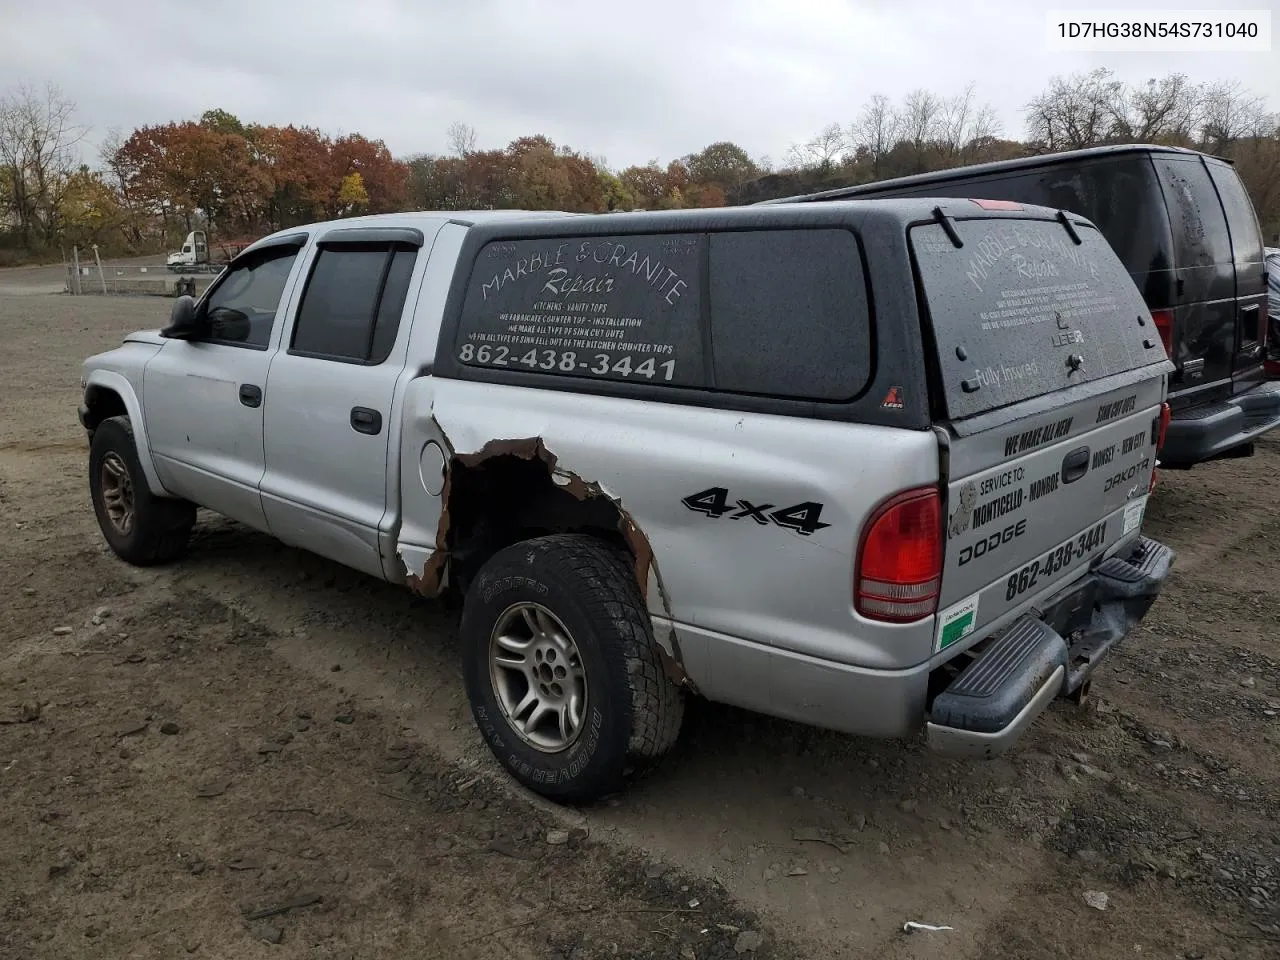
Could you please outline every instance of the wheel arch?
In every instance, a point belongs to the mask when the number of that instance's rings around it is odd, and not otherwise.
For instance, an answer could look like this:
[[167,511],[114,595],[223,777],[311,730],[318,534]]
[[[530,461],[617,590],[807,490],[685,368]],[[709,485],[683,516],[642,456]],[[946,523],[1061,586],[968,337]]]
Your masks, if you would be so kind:
[[122,374],[105,370],[93,370],[86,378],[83,396],[82,424],[91,437],[98,424],[109,417],[127,415],[134,434],[138,458],[149,488],[153,495],[161,497],[173,496],[163,486],[153,462],[141,403],[134,390],[132,383]]
[[[642,601],[651,615],[670,619],[670,604],[650,541],[621,501],[597,482],[586,480],[564,466],[538,436],[534,438],[490,440],[474,453],[454,453],[448,458],[441,498],[442,508],[435,546],[420,573],[408,570],[410,587],[427,596],[465,588],[486,561],[499,551],[521,541],[551,534],[582,533],[610,543],[628,558]],[[675,630],[653,621],[653,632],[667,676],[679,686],[693,690],[693,683],[685,670]]]

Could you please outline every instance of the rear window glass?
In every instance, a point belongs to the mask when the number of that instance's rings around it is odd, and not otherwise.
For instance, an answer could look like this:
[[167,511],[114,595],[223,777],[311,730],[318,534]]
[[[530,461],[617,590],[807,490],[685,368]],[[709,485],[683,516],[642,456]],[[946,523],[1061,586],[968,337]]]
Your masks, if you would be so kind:
[[1216,190],[1202,161],[1197,157],[1186,159],[1158,155],[1153,160],[1161,181],[1173,232],[1176,266],[1181,269],[1233,263],[1233,259],[1225,216]]
[[1217,187],[1226,215],[1231,234],[1231,240],[1235,262],[1240,265],[1263,263],[1263,242],[1254,206],[1234,169],[1221,164],[1211,163],[1208,168]]
[[494,242],[481,249],[470,279],[453,355],[461,364],[545,374],[829,401],[853,399],[869,379],[871,334],[865,282],[856,238],[846,230],[823,229],[564,238]]
[[936,342],[948,417],[960,419],[1165,359],[1142,297],[1108,243],[1095,229],[1076,226],[1082,244],[1076,245],[1061,222],[1006,218],[965,220],[954,222],[964,247],[956,248],[938,223],[914,226],[909,233]]

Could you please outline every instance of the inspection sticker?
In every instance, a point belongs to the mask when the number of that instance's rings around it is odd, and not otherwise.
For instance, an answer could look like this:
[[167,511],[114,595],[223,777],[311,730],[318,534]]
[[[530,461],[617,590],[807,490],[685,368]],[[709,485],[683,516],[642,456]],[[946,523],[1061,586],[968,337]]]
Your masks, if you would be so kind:
[[979,594],[974,594],[939,614],[938,650],[944,649],[971,633],[975,629],[979,602]]
[[1127,535],[1141,526],[1148,497],[1144,496],[1127,504],[1124,509],[1123,536]]

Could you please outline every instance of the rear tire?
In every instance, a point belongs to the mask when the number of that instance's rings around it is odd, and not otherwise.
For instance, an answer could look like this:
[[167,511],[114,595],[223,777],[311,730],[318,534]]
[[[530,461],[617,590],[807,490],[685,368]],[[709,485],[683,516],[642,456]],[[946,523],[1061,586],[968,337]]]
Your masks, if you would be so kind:
[[475,721],[496,757],[519,783],[558,803],[588,803],[622,788],[628,779],[655,766],[677,740],[683,714],[683,694],[664,674],[650,621],[630,563],[621,551],[592,536],[553,535],[522,542],[501,550],[484,565],[467,592],[461,630],[465,684]]
[[91,497],[100,528],[109,546],[118,557],[136,566],[150,566],[175,561],[185,552],[196,517],[196,506],[186,501],[156,497],[150,492],[138,455],[130,419],[126,415],[105,419],[96,427],[90,447],[89,480]]

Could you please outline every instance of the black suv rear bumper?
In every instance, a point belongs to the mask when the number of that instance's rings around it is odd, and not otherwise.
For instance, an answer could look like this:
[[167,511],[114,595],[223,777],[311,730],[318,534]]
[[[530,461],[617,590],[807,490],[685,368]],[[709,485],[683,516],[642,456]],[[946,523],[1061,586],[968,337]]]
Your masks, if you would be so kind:
[[1169,576],[1175,556],[1173,549],[1143,536],[1127,553],[1109,558],[1045,606],[1044,615],[1025,615],[986,646],[931,703],[926,730],[929,747],[945,755],[970,758],[991,758],[1006,752],[1053,699],[1081,692],[1102,659],[1143,619]]
[[1167,429],[1165,441],[1159,457],[1162,465],[1172,467],[1187,466],[1215,458],[1232,449],[1249,443],[1280,424],[1280,381],[1267,381],[1226,401],[1176,412]]

